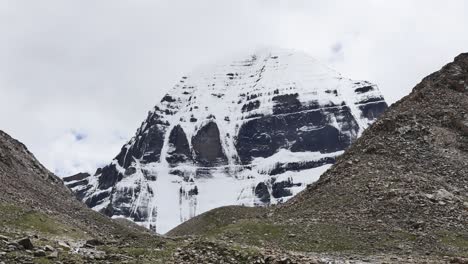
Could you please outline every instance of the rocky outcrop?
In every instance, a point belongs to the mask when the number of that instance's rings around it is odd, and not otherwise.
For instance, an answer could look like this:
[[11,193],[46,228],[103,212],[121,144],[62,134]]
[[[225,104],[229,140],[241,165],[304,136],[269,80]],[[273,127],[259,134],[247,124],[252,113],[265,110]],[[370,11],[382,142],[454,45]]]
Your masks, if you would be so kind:
[[354,140],[384,111],[387,106],[376,86],[364,81],[351,81],[302,53],[280,50],[265,50],[240,60],[217,66],[182,78],[151,112],[136,133],[111,163],[87,178],[66,178],[67,184],[87,205],[112,217],[125,217],[163,233],[181,222],[210,209],[230,204],[263,205],[283,203],[317,179]]
[[[182,163],[191,162],[193,161],[189,142],[185,133],[183,129],[180,125],[176,125],[172,130],[169,136],[169,149],[167,153],[166,161],[173,166]],[[218,141],[219,139],[219,132],[218,134]]]
[[192,139],[192,144],[196,163],[202,166],[212,167],[222,165],[226,165],[228,162],[225,154],[223,150],[218,127],[216,123],[212,121],[205,125],[200,128]]

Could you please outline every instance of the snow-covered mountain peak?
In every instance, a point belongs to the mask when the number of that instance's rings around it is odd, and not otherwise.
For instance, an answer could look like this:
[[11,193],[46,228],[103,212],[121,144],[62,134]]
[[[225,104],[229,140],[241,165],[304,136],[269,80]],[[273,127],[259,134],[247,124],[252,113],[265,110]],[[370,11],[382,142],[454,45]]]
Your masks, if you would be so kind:
[[69,181],[69,185],[88,205],[113,217],[126,217],[159,232],[164,232],[195,215],[216,207],[230,204],[261,205],[278,203],[287,200],[317,178],[362,132],[387,106],[375,85],[365,81],[354,81],[344,78],[338,73],[303,53],[277,49],[262,50],[229,63],[204,68],[182,78],[162,99],[149,114],[135,135],[108,166],[98,170],[95,175],[78,180]]

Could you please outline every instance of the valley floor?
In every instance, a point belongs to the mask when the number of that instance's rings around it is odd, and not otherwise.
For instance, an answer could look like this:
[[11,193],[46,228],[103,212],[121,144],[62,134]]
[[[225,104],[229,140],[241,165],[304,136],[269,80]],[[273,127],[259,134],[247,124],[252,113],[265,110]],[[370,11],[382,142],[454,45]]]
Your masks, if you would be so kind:
[[[420,239],[417,235],[411,234],[395,233],[394,239],[388,239],[393,235],[386,233],[387,238],[376,230],[360,231],[358,236],[354,236],[352,231],[346,232],[339,227],[320,224],[301,227],[296,221],[288,225],[283,225],[278,222],[264,221],[257,221],[256,217],[264,214],[267,210],[251,208],[228,208],[227,212],[235,211],[248,219],[229,222],[216,222],[202,221],[209,229],[202,230],[203,237],[199,235],[164,237],[131,232],[112,235],[105,238],[95,239],[93,235],[67,224],[54,217],[41,212],[2,205],[0,219],[0,264],[21,263],[143,263],[291,263],[468,263],[468,245],[462,237],[455,234],[450,238],[442,239],[440,243],[446,243],[455,250],[451,252],[440,252],[436,250],[437,246],[427,247],[427,251],[421,250],[428,245],[422,244],[422,248],[414,248],[414,241]],[[221,219],[231,219],[225,215]],[[215,211],[222,212],[223,208]],[[368,251],[362,247],[369,247]]]

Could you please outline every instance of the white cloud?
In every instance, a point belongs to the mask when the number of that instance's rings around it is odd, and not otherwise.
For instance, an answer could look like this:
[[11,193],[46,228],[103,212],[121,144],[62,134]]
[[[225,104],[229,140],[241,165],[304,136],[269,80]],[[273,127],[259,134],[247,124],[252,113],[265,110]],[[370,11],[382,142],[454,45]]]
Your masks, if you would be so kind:
[[[357,1],[335,0],[312,1],[302,0],[245,0],[241,1],[215,0],[190,1],[108,0],[97,1],[47,0],[42,1],[0,0],[0,128],[24,142],[49,169],[65,175],[83,170],[93,171],[95,167],[112,159],[125,141],[129,139],[148,111],[181,76],[199,66],[240,51],[266,45],[303,50],[329,64],[348,77],[369,80],[378,84],[389,102],[393,102],[406,95],[420,79],[439,68],[465,49],[468,43],[468,31],[467,4],[462,0],[443,1],[423,0],[405,1],[361,0]],[[78,132],[88,135],[78,142],[73,133]]]

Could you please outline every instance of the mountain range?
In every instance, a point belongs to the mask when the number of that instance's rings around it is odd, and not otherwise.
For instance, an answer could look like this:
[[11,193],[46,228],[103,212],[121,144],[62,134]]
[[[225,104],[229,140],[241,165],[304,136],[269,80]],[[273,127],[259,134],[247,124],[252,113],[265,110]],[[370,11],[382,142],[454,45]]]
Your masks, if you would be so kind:
[[[193,217],[162,236],[122,218],[112,219],[89,208],[77,200],[74,193],[66,187],[63,181],[45,168],[24,145],[3,132],[0,133],[0,263],[208,263],[412,263],[468,263],[468,53],[462,53],[440,70],[423,79],[410,94],[388,108],[335,160],[334,164],[315,181],[298,194],[276,205],[251,207],[231,205],[211,210]],[[89,179],[88,174],[77,174],[74,181]]]

